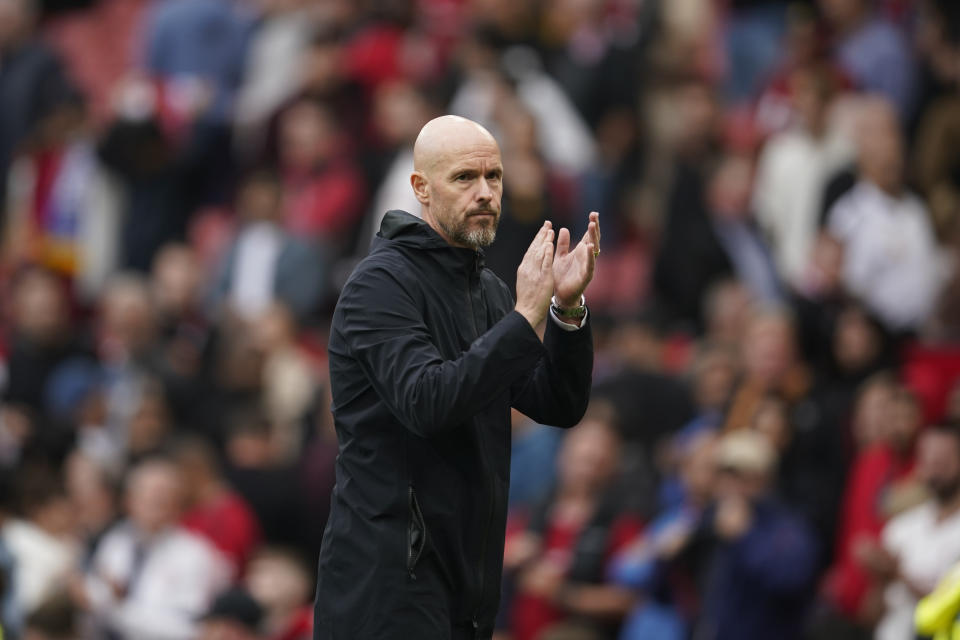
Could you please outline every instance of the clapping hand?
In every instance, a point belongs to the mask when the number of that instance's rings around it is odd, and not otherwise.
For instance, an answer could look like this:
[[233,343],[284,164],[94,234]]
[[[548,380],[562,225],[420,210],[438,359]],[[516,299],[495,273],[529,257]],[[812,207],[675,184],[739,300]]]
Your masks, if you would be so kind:
[[553,264],[554,258],[554,249],[553,245],[554,233],[551,222],[546,220],[538,232],[523,258],[517,272],[517,301],[515,309],[525,317],[535,329],[546,316],[554,286]]
[[569,231],[564,227],[558,232],[556,251],[553,261],[553,270],[554,292],[558,305],[564,308],[578,307],[582,295],[593,277],[597,257],[600,251],[599,213],[591,211],[587,230],[575,248],[570,248],[571,240]]

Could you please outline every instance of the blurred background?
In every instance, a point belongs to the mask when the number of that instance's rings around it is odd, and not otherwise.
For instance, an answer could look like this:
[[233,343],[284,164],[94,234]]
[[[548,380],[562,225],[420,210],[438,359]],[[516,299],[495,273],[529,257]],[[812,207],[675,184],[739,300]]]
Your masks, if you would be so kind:
[[0,618],[7,639],[309,639],[315,562],[329,505],[337,445],[329,410],[325,334],[339,287],[364,255],[386,209],[420,210],[409,188],[413,140],[426,120],[452,112],[484,123],[501,143],[506,174],[501,230],[485,261],[512,287],[520,257],[544,218],[582,234],[588,210],[601,211],[604,247],[588,297],[597,344],[592,405],[582,425],[567,434],[514,415],[511,509],[498,640],[713,639],[950,638],[960,596],[960,304],[960,3],[946,0],[0,0]]

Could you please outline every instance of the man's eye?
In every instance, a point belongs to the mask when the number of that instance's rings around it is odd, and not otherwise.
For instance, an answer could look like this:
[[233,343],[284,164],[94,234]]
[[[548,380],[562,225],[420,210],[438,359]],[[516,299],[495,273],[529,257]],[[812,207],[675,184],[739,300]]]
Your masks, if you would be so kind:
[[461,174],[456,177],[456,180],[461,181],[465,181],[469,179],[469,175],[467,174]]

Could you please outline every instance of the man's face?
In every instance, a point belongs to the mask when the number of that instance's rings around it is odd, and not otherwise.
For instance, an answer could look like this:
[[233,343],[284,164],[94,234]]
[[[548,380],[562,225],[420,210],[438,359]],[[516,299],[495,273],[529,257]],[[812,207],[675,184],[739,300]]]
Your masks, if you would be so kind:
[[446,153],[428,172],[428,190],[430,214],[448,241],[455,245],[473,248],[488,246],[494,241],[501,211],[503,169],[499,149],[493,141],[478,141]]
[[954,498],[960,490],[960,442],[953,436],[935,430],[927,433],[920,439],[917,452],[917,473],[920,478],[939,502],[944,503]]

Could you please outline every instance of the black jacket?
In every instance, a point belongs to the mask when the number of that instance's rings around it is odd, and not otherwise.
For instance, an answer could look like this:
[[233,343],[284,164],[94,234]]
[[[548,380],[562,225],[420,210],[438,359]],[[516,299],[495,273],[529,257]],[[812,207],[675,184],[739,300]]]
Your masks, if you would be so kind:
[[358,266],[343,289],[333,317],[329,345],[333,411],[340,448],[330,516],[320,552],[314,638],[345,640],[450,638],[452,628],[468,630],[473,637],[490,637],[499,601],[509,473],[511,405],[541,423],[570,427],[580,420],[588,403],[592,364],[592,340],[589,326],[568,333],[548,322],[543,344],[520,313],[514,312],[511,292],[483,263],[482,252],[451,247],[424,222],[402,211],[387,212],[370,255]]

